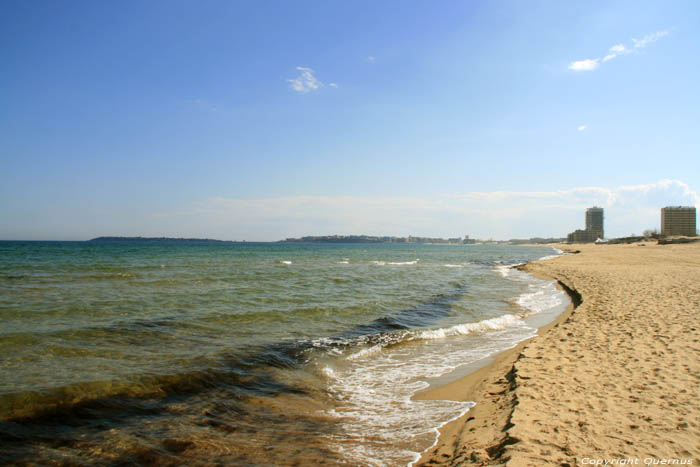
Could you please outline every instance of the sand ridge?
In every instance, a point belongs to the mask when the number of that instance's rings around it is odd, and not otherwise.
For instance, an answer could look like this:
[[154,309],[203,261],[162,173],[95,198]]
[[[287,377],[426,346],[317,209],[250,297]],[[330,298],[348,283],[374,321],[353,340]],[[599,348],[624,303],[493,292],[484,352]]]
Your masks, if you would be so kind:
[[622,465],[662,465],[663,461],[700,465],[700,244],[662,245],[647,243],[626,245],[578,245],[566,248],[580,252],[551,260],[528,263],[523,269],[539,277],[556,279],[582,296],[582,303],[537,337],[502,355],[490,366],[427,397],[440,397],[477,401],[477,406],[460,419],[445,427],[437,446],[422,457],[421,465],[593,465],[599,461]]

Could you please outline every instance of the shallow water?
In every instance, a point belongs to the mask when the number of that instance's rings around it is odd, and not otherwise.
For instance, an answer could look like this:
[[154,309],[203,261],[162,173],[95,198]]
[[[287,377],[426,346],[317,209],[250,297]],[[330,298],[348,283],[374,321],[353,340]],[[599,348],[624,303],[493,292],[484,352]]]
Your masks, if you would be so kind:
[[426,380],[505,349],[536,332],[528,317],[559,313],[568,301],[550,282],[541,281],[506,266],[553,254],[549,247],[426,245],[188,244],[175,241],[166,244],[38,242],[0,242],[0,460],[11,461],[98,463],[222,463],[243,464],[345,463],[371,465],[405,465],[435,441],[435,428],[466,411],[471,404],[446,401],[411,401],[410,396],[428,386]]

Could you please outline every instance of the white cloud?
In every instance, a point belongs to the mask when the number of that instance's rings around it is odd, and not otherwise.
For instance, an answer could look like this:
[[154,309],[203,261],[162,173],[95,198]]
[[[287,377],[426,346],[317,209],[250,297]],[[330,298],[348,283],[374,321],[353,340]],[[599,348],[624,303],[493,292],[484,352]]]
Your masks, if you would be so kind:
[[290,87],[294,90],[301,93],[308,93],[309,91],[316,90],[324,85],[323,83],[314,76],[314,70],[307,67],[297,66],[296,69],[301,72],[297,78],[286,80],[290,83]]
[[[300,72],[299,76],[293,79],[288,79],[287,81],[292,89],[297,92],[304,94],[318,89],[326,85],[314,75],[314,70],[308,67],[299,66],[295,68]],[[327,85],[333,88],[337,88],[340,86],[336,83],[332,82]]]
[[669,30],[664,30],[666,31],[661,31],[650,34],[645,36],[641,39],[632,39],[635,48],[644,48],[648,45],[659,40],[660,39],[669,34]]
[[641,49],[665,36],[670,33],[667,31],[659,31],[645,36],[641,39],[631,39],[635,46],[632,50],[623,44],[617,44],[610,47],[607,54],[602,58],[588,59],[571,62],[568,68],[575,71],[589,71],[597,69],[601,63],[607,62],[621,55],[626,55],[632,53],[633,50]]
[[[613,188],[599,187],[579,187],[563,190],[535,192],[494,191],[490,192],[472,192],[423,198],[405,196],[383,197],[359,196],[295,196],[247,200],[241,199],[211,198],[195,204],[177,212],[158,215],[154,220],[160,226],[171,225],[175,235],[187,235],[190,228],[206,229],[204,236],[226,239],[275,240],[294,236],[336,234],[400,235],[439,236],[448,237],[466,235],[479,238],[528,238],[534,236],[560,236],[584,226],[585,209],[595,205],[604,207],[606,216],[606,235],[612,237],[659,227],[660,208],[669,205],[693,205],[700,208],[700,196],[683,181],[666,179],[654,183]],[[201,230],[191,234],[202,235]]]
[[585,59],[583,60],[571,62],[568,68],[575,71],[588,71],[597,69],[599,66],[599,59]]
[[613,46],[608,50],[612,53],[616,53],[621,54],[619,53],[623,53],[628,49],[622,44],[618,44]]
[[604,62],[611,60],[619,55],[623,55],[628,53],[631,51],[627,47],[622,44],[612,46],[609,50],[609,54],[605,56],[602,60]]
[[581,125],[577,127],[577,130],[580,132],[584,131],[585,129],[586,131],[587,126],[585,125]]
[[368,62],[373,63],[376,61],[376,57],[372,56],[368,56],[367,59]]

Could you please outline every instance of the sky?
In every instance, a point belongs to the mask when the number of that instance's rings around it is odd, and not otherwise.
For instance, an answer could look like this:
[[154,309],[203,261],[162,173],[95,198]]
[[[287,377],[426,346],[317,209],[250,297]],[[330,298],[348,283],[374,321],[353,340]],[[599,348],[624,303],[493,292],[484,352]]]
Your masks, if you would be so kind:
[[615,237],[659,228],[661,206],[700,206],[700,2],[694,1],[358,1],[119,1],[5,0],[0,3],[0,240],[83,240],[104,235],[196,237],[230,240],[264,241],[311,235],[352,234],[500,239],[561,236],[583,227],[586,207],[604,207],[606,236]]

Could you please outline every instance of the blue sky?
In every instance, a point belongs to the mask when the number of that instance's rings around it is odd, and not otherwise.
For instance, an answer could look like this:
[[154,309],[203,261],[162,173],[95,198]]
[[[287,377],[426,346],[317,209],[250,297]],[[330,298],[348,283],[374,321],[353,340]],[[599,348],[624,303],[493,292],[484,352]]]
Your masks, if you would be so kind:
[[583,225],[585,207],[596,205],[606,207],[606,233],[613,237],[658,227],[661,206],[700,205],[700,35],[698,2],[346,1],[293,2],[271,1],[102,2],[6,0],[0,8],[0,239],[85,239],[101,235],[191,236],[243,240],[273,240],[310,234],[362,234],[460,236],[501,239],[536,236],[561,236]]

